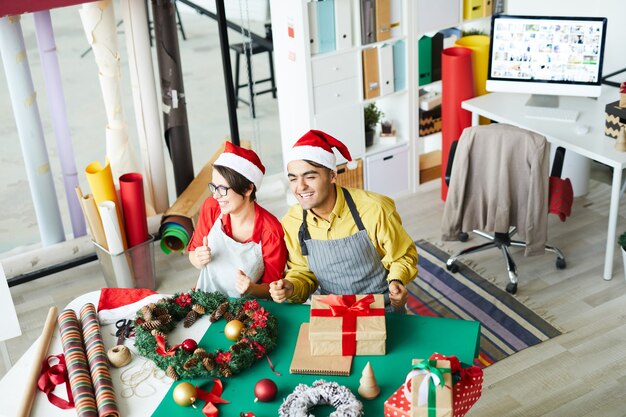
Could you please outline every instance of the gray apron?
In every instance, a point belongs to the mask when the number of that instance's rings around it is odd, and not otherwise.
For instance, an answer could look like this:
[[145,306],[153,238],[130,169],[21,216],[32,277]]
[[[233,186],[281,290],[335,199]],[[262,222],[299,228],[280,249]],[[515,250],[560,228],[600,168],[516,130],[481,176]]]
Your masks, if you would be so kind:
[[389,297],[389,288],[386,278],[389,272],[383,266],[380,256],[370,240],[351,196],[346,189],[342,188],[346,202],[359,231],[353,235],[344,238],[331,240],[315,240],[311,239],[306,220],[307,211],[303,209],[303,221],[299,231],[299,241],[303,255],[307,257],[309,269],[314,273],[319,284],[319,293],[324,294],[383,294],[387,312],[394,311],[390,304]]

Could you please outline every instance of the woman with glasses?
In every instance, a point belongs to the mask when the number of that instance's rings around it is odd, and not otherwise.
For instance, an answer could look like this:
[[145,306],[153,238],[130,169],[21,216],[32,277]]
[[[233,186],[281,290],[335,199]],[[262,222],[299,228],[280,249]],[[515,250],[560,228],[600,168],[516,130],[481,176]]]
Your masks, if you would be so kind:
[[190,262],[201,271],[196,288],[208,292],[219,291],[231,297],[238,297],[244,294],[259,298],[269,298],[269,283],[282,278],[286,261],[286,249],[282,227],[278,219],[256,203],[256,192],[260,186],[265,170],[257,154],[253,151],[225,142],[225,150],[213,164],[212,180],[209,186],[212,196],[206,199],[201,208],[197,225],[188,247]]

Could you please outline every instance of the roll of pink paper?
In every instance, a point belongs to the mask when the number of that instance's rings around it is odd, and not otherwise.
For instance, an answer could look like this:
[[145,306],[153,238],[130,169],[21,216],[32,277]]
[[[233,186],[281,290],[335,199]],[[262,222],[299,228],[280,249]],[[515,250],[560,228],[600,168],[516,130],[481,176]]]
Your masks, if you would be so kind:
[[452,142],[458,140],[463,130],[471,125],[471,113],[461,108],[461,102],[474,96],[474,85],[472,67],[472,50],[462,47],[453,47],[442,50],[442,133],[441,198],[445,201],[448,188],[445,183],[445,173],[448,161],[448,156]]
[[119,177],[121,202],[124,220],[124,225],[129,248],[145,242],[149,238],[142,175],[139,173],[127,173]]
[[93,385],[98,413],[100,417],[119,417],[119,412],[116,400],[116,396],[113,385],[109,369],[105,347],[103,343],[98,320],[96,310],[93,304],[87,303],[81,309],[79,314],[82,327],[82,335],[85,347],[86,355]]
[[58,320],[60,334],[68,372],[70,387],[74,399],[77,416],[82,417],[98,417],[98,413],[91,376],[84,348],[80,324],[74,311],[70,309],[66,309],[59,315]]

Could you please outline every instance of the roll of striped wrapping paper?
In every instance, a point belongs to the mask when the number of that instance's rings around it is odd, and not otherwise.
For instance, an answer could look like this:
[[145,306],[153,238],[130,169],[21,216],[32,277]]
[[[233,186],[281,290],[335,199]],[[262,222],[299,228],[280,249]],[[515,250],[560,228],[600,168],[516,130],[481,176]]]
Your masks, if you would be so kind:
[[93,385],[85,352],[80,324],[74,311],[70,309],[66,309],[59,315],[58,320],[60,334],[68,372],[70,387],[74,399],[77,416],[82,417],[98,417],[98,414]]
[[93,304],[87,303],[81,309],[79,314],[82,327],[82,335],[85,347],[86,354],[94,390],[97,408],[99,417],[119,417],[119,411],[117,406],[116,397],[109,368],[104,344],[102,338],[95,308]]

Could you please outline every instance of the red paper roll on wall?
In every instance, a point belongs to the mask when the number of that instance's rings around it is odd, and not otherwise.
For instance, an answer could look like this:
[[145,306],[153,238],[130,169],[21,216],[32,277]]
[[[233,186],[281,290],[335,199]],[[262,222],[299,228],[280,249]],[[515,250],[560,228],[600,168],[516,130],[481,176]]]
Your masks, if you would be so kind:
[[471,126],[471,113],[461,108],[462,101],[474,97],[474,85],[472,67],[472,50],[464,47],[451,47],[443,50],[442,55],[442,153],[441,178],[442,182],[441,197],[445,202],[448,188],[445,183],[445,173],[448,161],[448,155],[452,142],[458,139],[465,128]]
[[124,220],[124,226],[129,248],[145,242],[149,237],[143,187],[142,175],[138,173],[127,173],[119,177],[121,202]]

